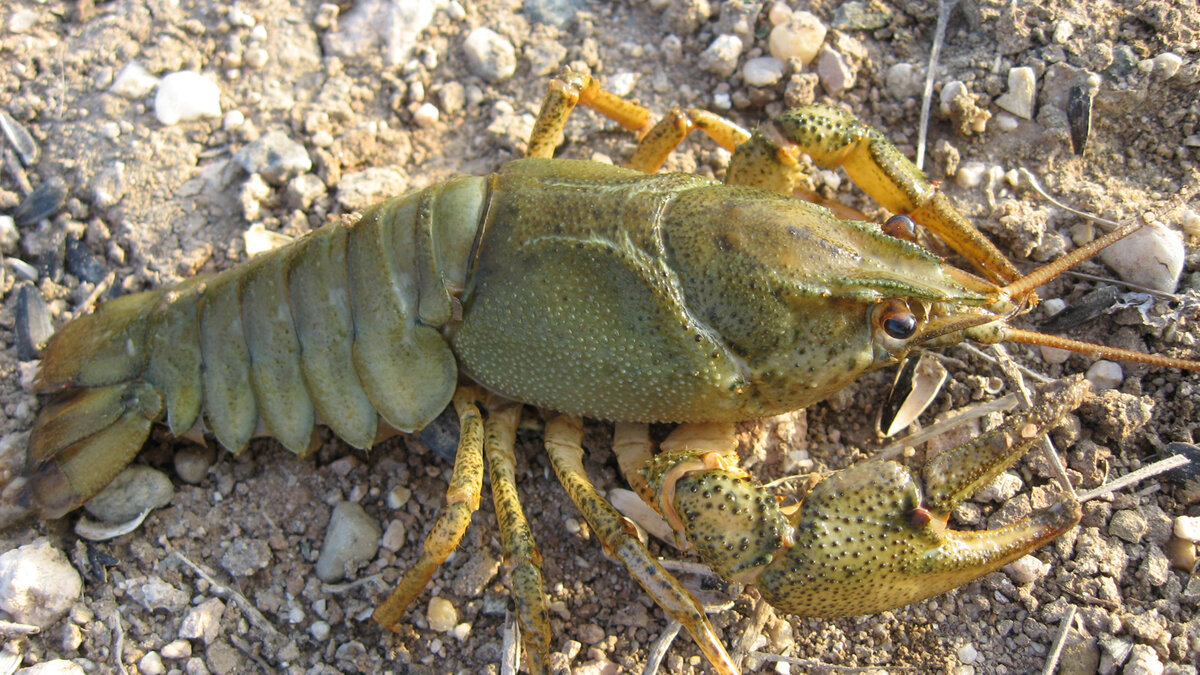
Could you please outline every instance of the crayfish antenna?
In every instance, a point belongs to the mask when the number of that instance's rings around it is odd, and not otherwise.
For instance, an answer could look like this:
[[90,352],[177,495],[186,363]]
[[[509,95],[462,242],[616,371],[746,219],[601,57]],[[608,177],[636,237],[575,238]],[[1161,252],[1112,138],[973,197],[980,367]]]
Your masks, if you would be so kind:
[[[1200,361],[1149,354],[1070,339],[1012,327],[1005,326],[998,331],[1000,339],[1027,344],[1053,347],[1084,354],[1092,358],[1105,358],[1169,368],[1200,371]],[[1034,290],[1107,247],[1141,228],[1144,224],[1135,221],[1127,223],[1083,246],[1031,272],[1001,289],[1009,297],[1019,301],[1029,298],[1036,298]]]

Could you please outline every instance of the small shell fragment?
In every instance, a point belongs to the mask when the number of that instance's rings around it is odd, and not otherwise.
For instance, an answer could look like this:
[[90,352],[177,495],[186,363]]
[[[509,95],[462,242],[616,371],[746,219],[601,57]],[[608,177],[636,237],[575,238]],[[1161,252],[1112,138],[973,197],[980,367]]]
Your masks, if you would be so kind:
[[1068,96],[1066,111],[1069,125],[1072,149],[1075,155],[1082,155],[1086,149],[1086,145],[1090,135],[1092,120],[1092,105],[1093,97],[1092,92],[1084,87],[1076,85],[1070,88]]
[[892,390],[881,408],[876,428],[882,437],[890,437],[907,427],[925,411],[936,397],[949,374],[943,365],[935,358],[923,354],[917,359],[906,359],[895,379]]

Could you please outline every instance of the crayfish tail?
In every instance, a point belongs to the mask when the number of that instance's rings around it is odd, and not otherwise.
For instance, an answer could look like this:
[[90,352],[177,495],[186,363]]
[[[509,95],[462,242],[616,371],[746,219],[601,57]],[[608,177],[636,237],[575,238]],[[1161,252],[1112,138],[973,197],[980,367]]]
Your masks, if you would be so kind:
[[163,397],[156,388],[142,381],[101,387],[70,389],[55,396],[39,415],[30,439],[24,478],[26,482],[20,500],[41,518],[58,518],[77,507],[104,488],[133,458],[142,447],[153,424],[163,413]]

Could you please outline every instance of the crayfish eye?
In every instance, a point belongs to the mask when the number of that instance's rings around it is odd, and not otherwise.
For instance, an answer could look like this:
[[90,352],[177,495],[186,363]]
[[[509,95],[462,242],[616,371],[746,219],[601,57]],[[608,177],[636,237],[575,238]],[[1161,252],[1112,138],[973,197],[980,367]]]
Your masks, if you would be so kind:
[[894,302],[885,307],[880,315],[879,322],[886,334],[893,339],[906,340],[916,332],[917,326],[917,317],[904,302]]
[[898,214],[889,218],[881,228],[884,233],[894,237],[915,243],[916,239],[916,225],[912,218],[903,214]]

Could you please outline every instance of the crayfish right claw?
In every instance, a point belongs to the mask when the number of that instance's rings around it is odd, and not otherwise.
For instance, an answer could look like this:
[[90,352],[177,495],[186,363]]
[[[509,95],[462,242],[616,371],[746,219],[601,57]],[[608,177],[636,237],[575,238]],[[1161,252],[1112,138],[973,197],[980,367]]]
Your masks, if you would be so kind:
[[724,576],[754,584],[769,603],[786,612],[803,616],[832,617],[872,614],[929,598],[981,577],[1051,541],[1080,522],[1081,507],[1072,494],[1064,494],[1054,506],[1006,527],[983,531],[954,531],[947,524],[954,507],[1010,466],[1087,397],[1091,387],[1080,376],[1040,387],[1033,407],[1010,417],[1002,426],[950,450],[927,464],[920,477],[895,461],[868,461],[837,472],[818,483],[805,497],[798,511],[785,520],[773,496],[735,467],[707,460],[712,453],[682,450],[658,456],[647,468],[646,477],[659,496],[659,509],[670,512],[706,563]]

